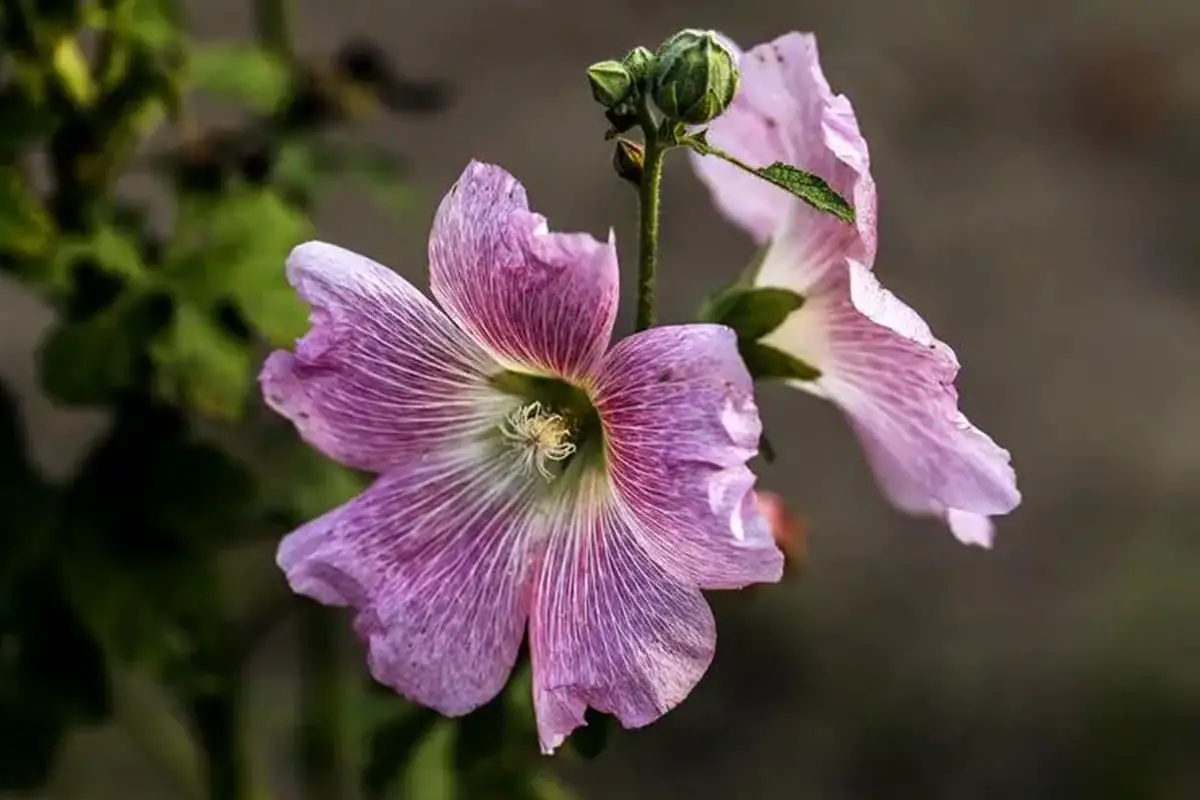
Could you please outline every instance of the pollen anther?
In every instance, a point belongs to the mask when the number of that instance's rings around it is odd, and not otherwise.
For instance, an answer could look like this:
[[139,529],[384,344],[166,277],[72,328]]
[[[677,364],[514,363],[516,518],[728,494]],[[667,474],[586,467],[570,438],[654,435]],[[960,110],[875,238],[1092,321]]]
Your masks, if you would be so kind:
[[547,461],[563,461],[576,452],[576,446],[571,440],[572,430],[566,419],[560,414],[546,411],[541,402],[536,401],[515,409],[500,426],[501,433],[519,449],[521,464],[526,470],[535,469],[546,479],[551,480],[554,476],[548,466]]

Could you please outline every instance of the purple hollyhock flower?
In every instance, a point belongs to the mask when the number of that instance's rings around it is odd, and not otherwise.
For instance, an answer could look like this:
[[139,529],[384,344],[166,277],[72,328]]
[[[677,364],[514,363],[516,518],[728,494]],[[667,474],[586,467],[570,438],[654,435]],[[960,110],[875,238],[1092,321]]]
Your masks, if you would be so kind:
[[793,32],[740,55],[741,86],[729,109],[708,127],[709,143],[757,167],[781,160],[820,175],[856,206],[856,225],[849,226],[717,158],[692,154],[693,163],[721,211],[766,248],[754,283],[789,289],[805,297],[805,303],[762,341],[807,363],[821,372],[815,380],[793,382],[799,387],[831,401],[843,409],[862,443],[882,490],[896,506],[910,513],[940,516],[961,541],[990,547],[994,529],[989,517],[1011,511],[1021,502],[1009,454],[959,412],[954,381],[960,366],[952,349],[936,338],[917,313],[881,286],[871,270],[876,252],[876,189],[869,171],[868,149],[848,98],[833,93],[819,64],[815,37]]
[[295,592],[356,610],[355,629],[368,644],[372,675],[410,699],[454,717],[493,699],[506,683],[528,626],[534,701],[542,750],[551,753],[583,720],[587,706],[616,716],[627,728],[647,725],[684,699],[708,667],[715,645],[714,619],[700,590],[778,581],[783,558],[756,506],[747,462],[756,452],[761,428],[750,382],[730,329],[711,325],[666,326],[636,334],[608,349],[618,301],[618,267],[614,241],[548,231],[545,218],[530,211],[523,186],[498,167],[472,162],[440,205],[430,239],[431,290],[441,309],[394,272],[362,256],[319,241],[298,246],[287,260],[288,279],[312,308],[312,328],[291,351],[270,355],[259,378],[268,404],[294,423],[305,440],[337,461],[381,475],[363,494],[285,537],[277,558]]

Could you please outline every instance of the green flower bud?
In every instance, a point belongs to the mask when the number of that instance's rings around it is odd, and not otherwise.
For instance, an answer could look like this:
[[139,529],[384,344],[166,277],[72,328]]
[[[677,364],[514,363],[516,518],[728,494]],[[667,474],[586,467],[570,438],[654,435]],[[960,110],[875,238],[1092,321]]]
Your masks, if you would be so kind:
[[651,80],[651,85],[654,101],[669,119],[691,124],[700,124],[711,120],[721,114],[733,99],[738,86],[738,72],[734,55],[714,32],[688,29],[674,35],[664,42],[658,50]]
[[607,108],[612,108],[626,99],[632,91],[634,84],[634,79],[629,70],[620,62],[613,60],[608,60],[594,64],[587,69],[587,74],[594,99],[599,103]]
[[605,116],[611,126],[610,132],[612,136],[606,135],[606,139],[629,130],[637,124],[637,114],[627,103],[623,103],[614,108],[611,108],[605,111]]
[[632,183],[636,186],[640,185],[644,169],[644,150],[643,146],[635,142],[622,138],[618,138],[614,150],[612,164],[618,176]]
[[646,47],[638,46],[627,53],[621,63],[627,68],[635,83],[648,79],[654,64],[654,54]]

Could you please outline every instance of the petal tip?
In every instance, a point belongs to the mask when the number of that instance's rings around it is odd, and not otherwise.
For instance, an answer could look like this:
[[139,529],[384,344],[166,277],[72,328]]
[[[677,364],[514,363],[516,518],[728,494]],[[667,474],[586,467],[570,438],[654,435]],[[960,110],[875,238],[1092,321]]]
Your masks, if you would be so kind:
[[309,240],[296,245],[291,249],[285,261],[285,270],[290,283],[299,290],[305,273],[320,263],[332,261],[342,257],[355,255],[350,251],[334,244],[319,240]]
[[501,196],[509,196],[518,205],[527,208],[527,202],[523,185],[514,175],[499,165],[474,159],[471,159],[449,192],[448,197],[465,192],[480,198],[497,198]]
[[988,516],[951,508],[946,511],[946,521],[956,539],[963,544],[989,550],[993,547],[995,533],[995,525]]
[[302,394],[302,389],[295,373],[295,355],[287,350],[275,350],[265,360],[258,376],[260,390],[264,400],[271,409],[288,419],[292,419],[297,397]]

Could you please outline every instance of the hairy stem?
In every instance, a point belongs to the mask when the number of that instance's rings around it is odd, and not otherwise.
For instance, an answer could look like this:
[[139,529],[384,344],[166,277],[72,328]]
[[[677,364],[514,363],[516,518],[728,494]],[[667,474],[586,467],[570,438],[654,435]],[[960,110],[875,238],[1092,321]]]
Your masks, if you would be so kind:
[[651,327],[655,321],[656,288],[661,188],[664,159],[669,144],[663,140],[648,109],[643,114],[642,125],[645,137],[645,147],[643,171],[639,186],[639,231],[638,284],[636,329],[640,331]]

